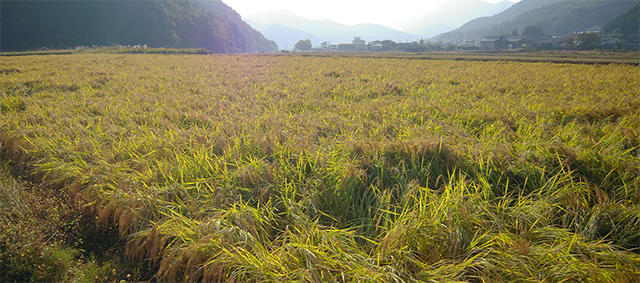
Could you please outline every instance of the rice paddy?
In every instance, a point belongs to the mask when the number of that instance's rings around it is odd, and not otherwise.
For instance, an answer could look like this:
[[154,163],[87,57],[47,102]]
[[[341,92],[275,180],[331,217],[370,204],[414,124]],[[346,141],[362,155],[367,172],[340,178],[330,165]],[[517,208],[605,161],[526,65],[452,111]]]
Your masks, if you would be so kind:
[[[632,65],[591,65],[509,62],[479,62],[382,58],[239,55],[74,54],[38,56],[0,57],[0,154],[16,174],[38,187],[61,192],[83,217],[75,219],[85,226],[98,227],[97,234],[117,231],[122,261],[145,266],[136,280],[230,282],[270,282],[293,281],[322,282],[576,282],[640,282],[640,68]],[[1,261],[1,269],[12,268],[10,261]],[[4,236],[0,247],[11,245]],[[99,241],[85,236],[84,242]],[[112,280],[130,280],[116,276]]]

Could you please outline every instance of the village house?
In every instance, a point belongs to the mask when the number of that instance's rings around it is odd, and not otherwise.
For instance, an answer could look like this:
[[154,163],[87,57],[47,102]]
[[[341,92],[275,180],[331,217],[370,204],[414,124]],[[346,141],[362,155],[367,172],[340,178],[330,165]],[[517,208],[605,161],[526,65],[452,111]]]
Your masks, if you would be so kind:
[[481,40],[481,50],[488,51],[496,51],[506,49],[508,48],[508,41],[505,40],[504,36],[487,36],[485,39]]
[[523,48],[524,44],[528,41],[527,40],[525,37],[519,36],[510,36],[512,35],[508,36],[506,40],[508,45],[507,44],[507,49],[518,49]]
[[516,49],[523,48],[527,41],[526,37],[519,36],[515,36],[509,35],[511,36],[488,36],[480,42],[480,49],[488,51],[497,51],[507,49]]
[[585,28],[584,32],[587,33],[599,33],[602,29],[603,28],[598,25],[595,25],[590,28]]
[[380,40],[370,41],[367,47],[368,50],[375,51],[382,51],[383,49],[383,42]]
[[337,49],[339,51],[357,51],[362,50],[366,48],[366,42],[359,37],[354,37],[354,40],[350,43],[342,43],[338,44]]

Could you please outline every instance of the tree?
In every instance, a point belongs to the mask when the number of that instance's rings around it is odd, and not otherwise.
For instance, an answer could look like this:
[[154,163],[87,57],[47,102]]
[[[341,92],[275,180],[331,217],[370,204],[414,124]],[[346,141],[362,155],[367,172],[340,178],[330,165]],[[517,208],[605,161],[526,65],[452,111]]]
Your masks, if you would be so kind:
[[391,50],[399,50],[399,44],[391,40],[383,40],[381,44],[382,44],[382,50],[388,51]]
[[310,39],[305,39],[307,40],[301,40],[296,43],[294,48],[297,50],[306,51],[310,50],[312,47],[312,45]]
[[517,30],[518,29],[514,29],[511,34],[511,36],[519,36],[519,34]]
[[429,43],[428,46],[429,50],[434,50],[439,51],[443,50],[441,42],[438,42],[434,43]]
[[572,36],[567,36],[565,39],[565,48],[568,49],[573,49],[575,46],[575,38]]
[[524,37],[531,38],[543,37],[545,35],[541,28],[538,26],[526,26],[523,31],[522,34]]
[[583,50],[591,50],[595,49],[600,48],[601,44],[601,40],[598,34],[596,33],[582,33],[578,35],[577,40],[580,44],[579,48]]
[[[38,49],[42,47],[57,48],[70,48],[78,46],[108,45],[133,45],[146,44],[151,47],[171,46],[177,48],[205,48],[218,53],[252,52],[257,51],[275,51],[276,47],[261,34],[250,27],[237,14],[221,15],[231,9],[221,1],[172,0],[174,1],[2,1],[2,8],[0,12],[1,39],[0,49],[17,51]],[[201,9],[199,5],[205,3],[217,6],[208,10]]]

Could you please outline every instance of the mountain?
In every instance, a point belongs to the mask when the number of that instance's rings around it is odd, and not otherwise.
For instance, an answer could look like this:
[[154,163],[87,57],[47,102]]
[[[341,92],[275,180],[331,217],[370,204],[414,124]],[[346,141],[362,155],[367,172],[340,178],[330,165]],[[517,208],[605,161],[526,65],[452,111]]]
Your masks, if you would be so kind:
[[501,23],[506,20],[513,18],[523,13],[528,11],[560,0],[523,0],[520,2],[515,4],[509,8],[502,12],[490,17],[481,17],[468,22],[463,25],[459,28],[452,32],[471,31],[476,30],[485,27]]
[[525,12],[560,0],[522,0],[509,8],[493,16],[479,17],[468,22],[456,29],[432,38],[432,39],[443,41],[465,39],[472,39],[473,37],[471,32],[493,25],[498,24],[515,17]]
[[[381,25],[373,24],[361,24],[350,26],[342,24],[329,20],[314,20],[301,17],[286,11],[263,11],[248,17],[247,20],[253,23],[268,24],[277,24],[281,26],[291,27],[303,32],[314,36],[322,41],[330,41],[332,44],[352,42],[353,38],[358,36],[367,41],[389,39],[403,41],[409,41],[420,40],[420,36],[392,29]],[[299,38],[292,44],[289,42],[290,49],[299,40],[307,39],[307,37]],[[254,26],[262,32],[264,26],[256,25]],[[313,45],[319,45],[319,42],[311,40]]]
[[245,21],[265,36],[271,40],[275,41],[280,49],[292,49],[297,42],[302,39],[310,39],[312,42],[317,44],[321,42],[322,40],[314,35],[292,27],[279,24],[266,24],[253,21],[248,19]]
[[3,1],[1,12],[1,51],[10,51],[31,50],[44,47],[49,48],[66,48],[78,46],[107,45],[129,45],[146,44],[151,47],[204,48],[220,53],[269,52],[278,50],[276,45],[244,22],[236,12],[219,0],[178,0],[136,1],[99,0],[95,1]]
[[606,35],[610,34],[619,35],[619,34],[624,35],[636,34],[640,33],[640,2],[637,2],[636,5],[629,9],[628,11],[606,23],[603,27],[601,32]]
[[451,0],[435,8],[431,11],[421,16],[417,23],[413,24],[407,31],[427,37],[432,37],[441,33],[452,30],[475,18],[488,16],[492,16],[505,10],[514,5],[514,3],[507,1],[502,1],[494,4],[478,0]]
[[[631,8],[638,1],[616,0],[524,0],[501,13],[489,18],[490,22],[508,18],[499,23],[485,26],[477,25],[477,29],[472,29],[472,22],[464,25],[459,29],[440,35],[434,39],[443,41],[463,39],[470,40],[477,40],[492,35],[498,35],[516,30],[520,32],[527,26],[539,26],[545,34],[563,36],[570,33],[582,31],[595,25],[602,25]],[[535,7],[523,12],[527,7]]]
[[430,24],[426,27],[423,28],[417,32],[416,33],[424,36],[424,38],[430,38],[449,31],[456,29],[456,26],[449,25],[445,25],[440,23],[436,23],[434,24]]
[[564,36],[571,33],[583,31],[594,26],[602,26],[610,20],[620,15],[636,4],[637,0],[633,1],[623,0],[599,0],[601,1],[587,0],[578,1],[570,0],[565,0],[546,5],[526,12],[510,20],[486,29],[484,35],[497,34],[504,32],[508,32],[514,29],[522,30],[527,26],[539,26],[547,35]]
[[[234,10],[220,0],[194,0],[199,2],[200,6],[206,11],[215,15],[224,17],[234,23],[239,28],[238,30],[248,41],[244,49],[249,50],[253,49],[258,52],[277,52],[278,48],[277,44],[273,41],[269,40],[261,33],[253,28],[247,23],[243,21],[241,16]],[[197,8],[198,6],[193,7]]]

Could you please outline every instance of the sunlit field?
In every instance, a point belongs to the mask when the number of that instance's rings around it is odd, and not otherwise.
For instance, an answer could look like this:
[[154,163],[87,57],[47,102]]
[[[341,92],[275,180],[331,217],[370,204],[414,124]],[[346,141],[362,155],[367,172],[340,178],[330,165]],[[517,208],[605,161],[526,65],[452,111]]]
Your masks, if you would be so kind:
[[[483,282],[640,282],[640,66],[400,59],[402,58],[311,57],[263,55],[162,55],[78,54],[0,58],[0,152],[13,174],[68,199],[63,209],[76,211],[73,228],[64,232],[81,238],[55,236],[62,248],[91,242],[120,262],[137,266],[129,279],[115,274],[109,280],[205,281],[210,282],[443,282],[460,281]],[[17,244],[21,238],[9,233],[15,214],[3,214],[0,258],[4,269],[18,263],[6,247]],[[7,279],[38,275],[5,273]],[[117,240],[103,236],[116,230]],[[2,211],[16,203],[4,201]],[[55,280],[72,280],[64,273]],[[81,258],[81,251],[67,253]]]

